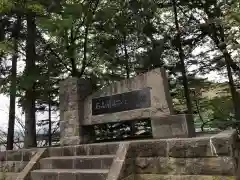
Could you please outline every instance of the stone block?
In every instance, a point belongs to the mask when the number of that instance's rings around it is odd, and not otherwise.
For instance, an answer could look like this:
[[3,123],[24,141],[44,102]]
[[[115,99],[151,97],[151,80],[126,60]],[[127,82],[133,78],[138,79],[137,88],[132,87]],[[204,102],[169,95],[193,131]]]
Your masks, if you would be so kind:
[[[55,156],[72,156],[91,155],[115,155],[119,145],[119,143],[99,143],[97,144],[91,144],[75,145],[71,145],[60,147],[52,147],[48,148],[48,153],[50,157]],[[79,139],[79,137],[76,137],[76,139]],[[71,136],[70,138],[72,138]]]
[[96,180],[94,179],[99,180],[105,180],[107,176],[107,173],[77,173],[76,175],[76,179],[89,180]]
[[132,174],[122,179],[123,180],[134,180],[134,174]]
[[63,173],[59,173],[58,180],[76,180],[76,174],[75,173],[61,172]]
[[41,160],[40,161],[41,169],[109,169],[113,161],[114,156],[106,155],[102,155],[100,156],[73,156],[53,157],[45,158]]
[[227,157],[223,157],[201,158],[180,158],[158,157],[153,157],[151,158],[137,158],[135,162],[136,166],[136,173],[139,174],[156,174],[179,175],[215,175],[230,176],[234,176],[235,174],[234,162],[233,158]]
[[116,152],[118,148],[119,143],[103,143],[99,144],[89,144],[89,154],[92,155],[101,155],[112,154],[116,154]]
[[75,158],[74,163],[75,169],[109,169],[111,167],[113,160],[114,157],[112,156],[90,156],[86,157],[83,157]]
[[5,154],[6,158],[4,159],[7,161],[29,161],[34,154],[35,156],[36,151],[32,149],[24,149],[20,150],[9,150],[2,154]]
[[67,79],[60,83],[60,101],[62,104],[60,103],[60,110],[66,111],[69,110],[76,110],[80,107],[79,106],[78,102],[84,100],[86,97],[87,96],[92,93],[92,85],[90,80],[88,79],[81,79],[73,77],[71,77]]
[[58,173],[50,171],[38,172],[40,171],[34,170],[36,171],[32,171],[31,174],[31,179],[38,180],[58,180]]
[[216,176],[218,175],[212,176],[194,175],[169,175],[151,174],[137,174],[135,177],[135,179],[140,180],[233,180],[237,179],[233,176]]
[[108,172],[107,170],[88,170],[64,169],[46,169],[42,170],[35,170],[31,172],[31,178],[35,180],[74,180],[78,179],[91,180],[96,179],[101,180],[105,180],[106,177]]
[[82,141],[80,136],[72,136],[68,137],[62,137],[60,140],[60,142],[61,146],[65,146],[74,145],[81,144]]
[[4,161],[0,162],[0,168],[1,166],[0,170],[3,172],[13,172],[17,173],[22,171],[26,165],[27,165],[28,161]]
[[128,156],[128,158],[139,157],[156,157],[160,156],[163,157],[167,156],[167,144],[166,140],[156,140],[158,141],[152,140],[144,140],[140,141],[134,141],[130,143],[129,151]]
[[83,116],[84,110],[84,100],[92,91],[92,85],[90,81],[91,80],[80,79],[76,78],[72,77],[74,78],[69,78],[62,82],[61,81],[60,88],[60,139],[61,145],[70,145],[83,143],[79,140],[84,138],[77,139],[76,136],[81,136],[81,127],[83,120],[84,114]]
[[50,147],[46,150],[48,151],[48,156],[52,157],[53,156],[63,156],[63,148],[61,147]]
[[168,155],[170,157],[203,157],[222,156],[228,156],[232,157],[233,155],[233,149],[232,147],[234,143],[233,142],[235,131],[227,131],[217,134],[213,135],[209,137],[183,138],[173,139],[167,139]]
[[81,156],[82,155],[86,155],[90,153],[88,153],[89,149],[88,145],[78,145],[73,147],[75,150],[75,155]]
[[76,152],[76,150],[75,146],[64,146],[63,148],[62,146],[63,156],[75,156]]
[[179,158],[212,157],[225,156],[234,157],[234,150],[233,146],[236,146],[234,142],[235,140],[235,136],[236,132],[231,130],[232,131],[225,131],[218,134],[215,134],[211,136],[207,136],[190,138],[179,138],[163,139],[159,139],[132,141],[130,144],[128,155],[128,158],[137,157],[174,157]]
[[[47,160],[44,164],[43,162],[45,161],[43,159],[42,165],[47,164],[47,162],[48,161],[50,164],[51,162],[52,168],[50,169],[73,169],[74,167],[74,159],[72,158],[56,157],[58,158],[54,157],[56,158],[51,158],[47,159]],[[43,169],[48,169],[46,168],[40,168]]]
[[159,138],[167,138],[184,137],[188,138],[189,137],[194,137],[195,135],[195,129],[192,117],[192,115],[187,115],[184,114],[180,115],[171,115],[156,117],[156,116],[151,118],[152,133],[153,137],[154,138],[158,139]]

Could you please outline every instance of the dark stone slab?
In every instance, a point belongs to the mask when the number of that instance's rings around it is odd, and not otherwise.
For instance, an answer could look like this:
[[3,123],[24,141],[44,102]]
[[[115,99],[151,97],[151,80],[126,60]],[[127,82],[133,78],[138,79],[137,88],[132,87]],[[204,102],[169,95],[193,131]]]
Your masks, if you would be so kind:
[[92,115],[96,115],[112,113],[125,111],[137,109],[148,108],[151,106],[151,97],[150,88],[145,88],[143,89],[129,92],[125,93],[108,96],[97,98],[92,99]]

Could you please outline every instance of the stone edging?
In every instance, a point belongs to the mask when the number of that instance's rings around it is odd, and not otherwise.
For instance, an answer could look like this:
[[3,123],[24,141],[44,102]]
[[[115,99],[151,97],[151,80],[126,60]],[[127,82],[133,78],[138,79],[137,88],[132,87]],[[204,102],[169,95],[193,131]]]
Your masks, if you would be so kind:
[[44,158],[47,152],[47,149],[45,148],[40,148],[36,153],[31,159],[25,167],[19,174],[16,180],[30,180],[31,171],[35,170],[35,169],[39,168],[39,162],[41,158],[42,160],[43,156]]
[[131,143],[127,142],[129,143],[121,143],[120,142],[119,147],[116,153],[116,157],[114,159],[110,169],[107,177],[106,180],[118,180],[122,178],[123,175],[124,177],[124,170],[127,157],[127,155],[129,148],[129,144]]

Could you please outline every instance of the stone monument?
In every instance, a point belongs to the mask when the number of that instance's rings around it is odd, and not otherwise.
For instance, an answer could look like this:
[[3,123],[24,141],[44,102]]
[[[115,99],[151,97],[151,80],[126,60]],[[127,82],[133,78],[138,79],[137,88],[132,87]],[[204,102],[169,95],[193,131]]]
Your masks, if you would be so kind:
[[90,80],[70,78],[62,82],[60,89],[60,118],[61,144],[64,145],[72,144],[87,143],[90,136],[94,136],[88,128],[93,125],[100,124],[123,121],[127,121],[149,119],[151,120],[153,138],[193,137],[195,133],[194,123],[190,115],[173,115],[173,106],[168,85],[167,75],[164,69],[158,68],[153,70],[129,79],[126,79],[112,84],[101,89],[96,92],[92,93],[92,86]]

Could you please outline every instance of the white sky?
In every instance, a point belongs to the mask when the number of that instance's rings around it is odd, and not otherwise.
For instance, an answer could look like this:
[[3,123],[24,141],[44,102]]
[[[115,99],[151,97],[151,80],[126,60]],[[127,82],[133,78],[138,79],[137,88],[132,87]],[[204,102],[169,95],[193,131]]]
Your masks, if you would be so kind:
[[[8,119],[9,103],[9,97],[8,97],[4,95],[0,95],[0,118],[1,116],[0,121],[0,128],[3,130],[7,130],[8,124]],[[24,114],[22,114],[22,112],[20,108],[16,105],[16,117],[22,120],[23,123],[24,121]],[[40,119],[48,119],[48,113],[43,114],[41,113],[36,113],[36,116],[37,120]],[[52,117],[55,118],[56,118],[56,114],[52,114]],[[20,127],[16,127],[17,130]]]

